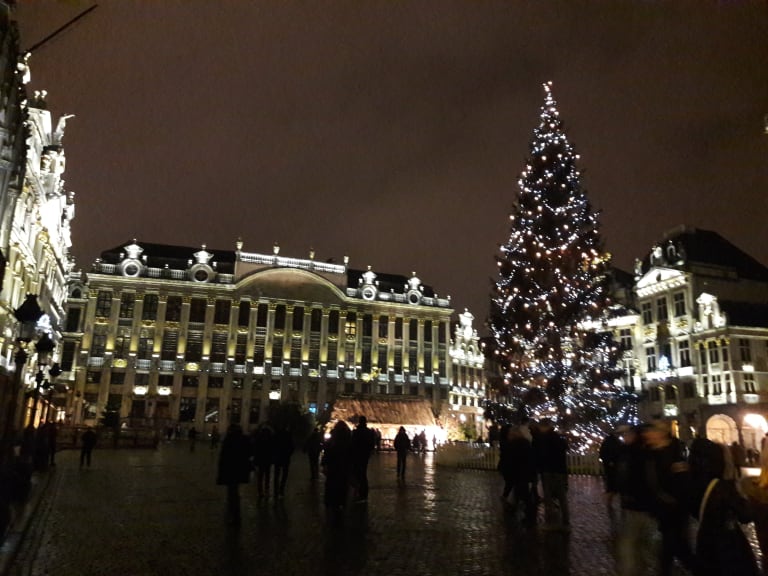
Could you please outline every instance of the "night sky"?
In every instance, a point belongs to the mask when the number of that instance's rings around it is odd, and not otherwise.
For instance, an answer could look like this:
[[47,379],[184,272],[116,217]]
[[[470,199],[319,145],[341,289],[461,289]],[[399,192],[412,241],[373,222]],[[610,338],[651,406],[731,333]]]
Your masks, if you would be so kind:
[[[129,240],[231,249],[240,235],[247,251],[270,253],[276,240],[285,256],[306,257],[312,246],[321,260],[349,255],[351,267],[408,275],[414,271],[441,296],[450,294],[456,311],[469,307],[480,326],[485,319],[498,246],[508,237],[508,216],[543,98],[542,83],[551,79],[565,129],[581,158],[582,182],[594,207],[600,210],[604,242],[616,265],[629,270],[668,229],[683,224],[716,230],[764,263],[768,263],[768,138],[762,122],[768,111],[768,4],[764,1],[539,0],[521,1],[382,0],[245,2],[100,0],[98,9],[32,54],[30,91],[45,89],[54,114],[75,113],[66,129],[66,188],[77,193],[72,247],[79,266],[87,269],[101,251]],[[89,6],[92,2],[26,0],[16,10],[25,50]]]

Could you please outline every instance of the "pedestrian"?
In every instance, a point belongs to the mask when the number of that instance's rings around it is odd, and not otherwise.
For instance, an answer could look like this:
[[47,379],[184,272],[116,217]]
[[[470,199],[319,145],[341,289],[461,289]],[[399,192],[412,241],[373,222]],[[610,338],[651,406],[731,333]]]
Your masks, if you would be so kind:
[[522,433],[518,426],[509,425],[502,428],[500,440],[500,454],[498,469],[504,480],[504,488],[502,494],[502,501],[506,504],[510,504],[509,497],[513,497],[512,508],[516,515],[521,514],[526,525],[535,525],[535,509],[531,493],[531,485],[535,477],[535,465],[532,446]]
[[310,480],[315,482],[319,477],[319,459],[322,449],[322,443],[323,439],[321,430],[315,427],[305,441],[303,449],[307,455],[310,469]]
[[329,440],[325,443],[321,465],[326,478],[324,500],[326,506],[330,509],[339,509],[345,505],[349,488],[351,469],[351,446],[352,438],[350,429],[344,421],[338,420],[331,431]]
[[367,470],[369,459],[375,448],[375,434],[372,429],[367,427],[367,418],[361,415],[358,419],[358,423],[352,434],[351,450],[353,477],[356,493],[356,502],[366,502],[368,497],[369,487],[367,475]]
[[[220,438],[220,434],[217,425],[214,424],[211,431],[210,438],[210,447],[213,451],[219,446]],[[242,428],[241,431],[242,434]]]
[[566,439],[555,430],[553,420],[545,419],[540,422],[538,435],[534,436],[535,445],[533,445],[537,470],[541,478],[543,492],[545,513],[545,529],[553,529],[568,530],[570,523],[567,493],[568,489],[567,460],[568,443]]
[[272,463],[273,441],[273,432],[271,427],[267,424],[261,424],[255,431],[252,437],[252,456],[253,466],[256,472],[257,492],[259,498],[268,498],[270,493],[270,475]]
[[729,448],[731,457],[735,470],[736,478],[741,478],[742,474],[742,468],[747,466],[747,453],[744,447],[736,441],[733,441]]
[[86,464],[89,469],[91,465],[91,455],[97,441],[97,436],[94,430],[89,426],[83,433],[80,440],[81,442],[80,468],[82,469]]
[[194,425],[188,431],[187,435],[189,442],[189,448],[190,452],[194,452],[198,433]]
[[427,439],[425,430],[422,430],[419,434],[419,446],[421,453],[421,454],[425,454],[427,450],[428,446],[427,445]]
[[599,455],[603,471],[604,487],[605,491],[608,516],[611,521],[614,519],[613,504],[618,493],[617,480],[617,465],[621,448],[621,443],[616,433],[611,431],[603,440],[600,446]]
[[396,466],[398,480],[405,481],[406,464],[408,452],[411,450],[411,442],[404,427],[401,426],[394,440],[394,447],[397,457],[397,468]]
[[756,576],[758,572],[757,564],[750,545],[738,524],[752,521],[752,511],[747,499],[739,493],[733,478],[727,479],[730,448],[702,438],[695,441],[691,447],[690,471],[694,497],[694,514],[699,522],[696,538],[696,558],[699,576],[724,576],[732,574],[743,576]]
[[294,450],[293,438],[289,428],[286,425],[278,429],[274,437],[272,445],[273,449],[272,457],[272,461],[274,468],[274,479],[273,483],[274,497],[277,499],[284,497],[290,463],[291,456]]
[[657,532],[656,521],[652,514],[652,498],[646,475],[646,451],[640,427],[627,427],[620,429],[623,440],[619,452],[616,468],[616,479],[621,505],[621,522],[619,528],[617,542],[617,574],[624,576],[640,576],[648,573],[648,559],[651,555],[648,548],[655,539]]
[[228,428],[221,447],[218,464],[217,484],[226,486],[227,492],[227,510],[228,522],[233,525],[240,525],[241,519],[239,485],[249,482],[250,474],[250,445],[241,428],[238,424],[231,424]]
[[740,490],[746,497],[750,505],[754,523],[757,540],[763,557],[762,572],[764,576],[768,576],[768,533],[768,451],[763,450],[760,457],[760,476],[742,478],[739,483]]
[[683,445],[678,439],[672,437],[666,422],[658,420],[643,428],[643,438],[648,448],[647,468],[646,475],[648,479],[653,513],[656,519],[661,537],[661,545],[659,553],[659,575],[668,576],[671,572],[673,562],[676,557],[690,572],[696,573],[694,556],[691,550],[688,537],[689,529],[689,496],[691,488],[689,469],[683,454]]

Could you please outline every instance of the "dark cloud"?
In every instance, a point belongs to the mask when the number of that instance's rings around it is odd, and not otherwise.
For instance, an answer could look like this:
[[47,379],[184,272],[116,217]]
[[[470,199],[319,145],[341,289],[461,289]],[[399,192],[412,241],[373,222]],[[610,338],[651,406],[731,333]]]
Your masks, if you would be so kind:
[[[603,234],[617,264],[627,268],[666,230],[683,223],[717,230],[761,260],[768,262],[763,222],[768,188],[768,136],[762,134],[762,116],[768,112],[768,6],[761,2],[599,0],[367,2],[140,2],[108,0],[80,22],[38,50],[32,58],[33,89],[47,88],[54,112],[77,114],[67,127],[68,187],[78,193],[73,252],[85,267],[101,250],[133,237],[150,241],[229,248],[242,235],[248,250],[268,251],[277,239],[286,254],[303,255],[313,246],[321,258],[350,256],[353,265],[395,273],[415,271],[441,294],[451,294],[457,310],[469,306],[479,319],[485,316],[496,247],[507,237],[507,215],[543,98],[540,83],[550,79],[570,136],[582,158],[584,182],[594,206],[602,211]],[[29,46],[91,4],[87,2],[24,2],[17,8],[24,46]]]

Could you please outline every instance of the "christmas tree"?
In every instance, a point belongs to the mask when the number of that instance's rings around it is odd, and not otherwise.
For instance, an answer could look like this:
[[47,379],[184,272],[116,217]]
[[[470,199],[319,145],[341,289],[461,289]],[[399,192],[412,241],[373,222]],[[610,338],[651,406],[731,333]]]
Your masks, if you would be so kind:
[[628,418],[622,402],[614,402],[621,391],[612,386],[620,349],[602,323],[609,306],[607,279],[610,256],[603,251],[597,212],[593,210],[582,187],[577,162],[579,158],[566,136],[552,93],[551,83],[545,83],[545,100],[522,175],[512,215],[510,235],[497,258],[499,276],[493,287],[489,322],[492,334],[491,351],[493,361],[501,368],[503,385],[512,406],[491,406],[490,414],[506,412],[535,417],[552,417],[575,436],[597,441],[614,418]]

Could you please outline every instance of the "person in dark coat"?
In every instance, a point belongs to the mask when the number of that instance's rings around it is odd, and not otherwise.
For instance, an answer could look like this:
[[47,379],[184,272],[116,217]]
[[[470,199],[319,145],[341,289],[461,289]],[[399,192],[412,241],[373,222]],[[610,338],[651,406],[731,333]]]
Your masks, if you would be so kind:
[[[553,528],[568,529],[570,523],[567,493],[568,489],[568,481],[567,458],[568,444],[566,439],[554,429],[554,424],[551,420],[545,419],[540,422],[538,434],[534,436],[534,450],[535,454],[536,466],[541,478],[544,500],[546,528]],[[559,523],[557,520],[559,508]]]
[[754,520],[752,508],[748,500],[739,493],[733,478],[725,478],[730,451],[727,447],[702,438],[692,444],[689,462],[694,498],[694,514],[699,520],[695,551],[699,576],[723,576],[734,574],[745,576],[758,576],[757,563],[749,543],[739,525]]
[[355,484],[357,501],[364,502],[368,499],[369,485],[367,475],[367,468],[369,459],[375,448],[376,437],[374,431],[367,427],[367,418],[364,416],[360,416],[356,427],[352,434],[351,454],[352,458],[353,475]]
[[607,509],[609,518],[613,520],[613,501],[618,493],[617,478],[617,466],[621,449],[621,442],[616,433],[610,432],[604,439],[600,446],[599,457],[602,465]]
[[89,426],[82,435],[81,440],[80,468],[82,469],[85,464],[90,468],[91,464],[91,455],[97,440],[97,436],[94,430]]
[[52,419],[44,425],[43,429],[47,437],[48,463],[51,466],[55,466],[55,456],[57,449],[57,424]]
[[273,432],[270,426],[263,424],[256,429],[252,438],[252,446],[253,466],[256,472],[257,492],[259,498],[268,498],[270,493],[270,477],[273,454]]
[[406,468],[407,455],[411,448],[411,442],[404,427],[401,426],[394,440],[394,446],[397,456],[397,478],[404,481]]
[[657,521],[661,539],[659,555],[659,575],[664,576],[670,575],[675,557],[692,573],[696,573],[696,562],[689,543],[689,508],[691,487],[689,469],[683,453],[683,445],[678,439],[671,436],[668,425],[662,421],[655,421],[643,429],[643,439],[648,448],[646,466],[646,474],[652,499],[652,511]]
[[651,556],[648,550],[650,544],[656,536],[657,532],[656,520],[652,514],[652,497],[646,476],[647,464],[647,451],[643,441],[640,426],[628,427],[621,430],[623,438],[616,467],[617,483],[622,512],[617,541],[617,574],[624,576],[641,576],[647,574],[647,559]]
[[250,446],[248,440],[244,435],[240,426],[232,423],[229,427],[221,445],[218,464],[217,484],[227,486],[227,506],[228,522],[239,526],[241,520],[240,505],[239,484],[248,483],[250,476]]
[[345,422],[340,420],[336,423],[331,431],[329,440],[324,445],[324,450],[321,465],[326,478],[324,499],[325,505],[329,508],[342,508],[346,503],[351,471],[351,448],[352,438],[350,429]]
[[276,499],[284,497],[291,457],[294,450],[294,444],[291,432],[287,427],[282,427],[276,431],[273,441],[273,455],[274,477],[273,482],[274,496]]
[[319,459],[322,449],[322,444],[323,438],[320,429],[315,428],[306,439],[304,445],[304,451],[307,455],[310,469],[310,479],[314,481],[319,478]]
[[531,485],[535,477],[535,465],[532,446],[517,426],[507,426],[502,428],[500,439],[500,456],[498,468],[505,482],[502,497],[503,501],[508,504],[510,495],[512,495],[514,508],[522,511],[525,523],[530,525],[535,523],[535,510],[531,490]]
[[739,488],[749,502],[754,521],[755,534],[764,559],[762,565],[762,572],[764,576],[768,576],[768,561],[764,560],[768,557],[768,452],[764,450],[760,456],[760,476],[742,478],[739,482]]

